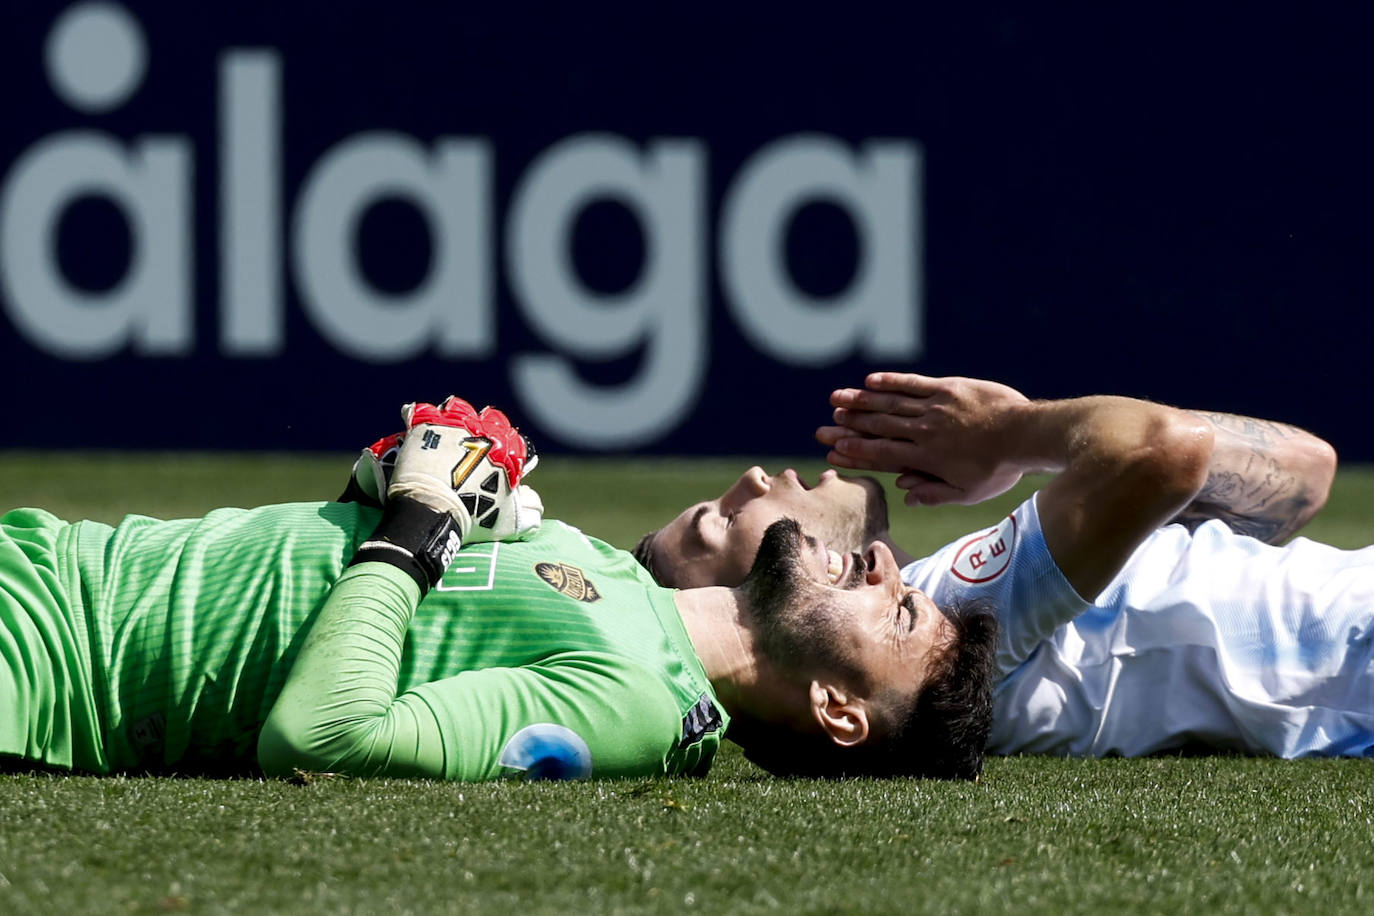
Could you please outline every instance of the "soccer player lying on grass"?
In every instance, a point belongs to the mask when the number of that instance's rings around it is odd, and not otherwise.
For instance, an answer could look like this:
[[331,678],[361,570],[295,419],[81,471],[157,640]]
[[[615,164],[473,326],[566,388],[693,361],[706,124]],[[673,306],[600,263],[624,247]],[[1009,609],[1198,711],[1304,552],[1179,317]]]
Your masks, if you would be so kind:
[[[833,465],[893,473],[911,505],[972,504],[1004,492],[1028,472],[1054,472],[1054,478],[995,528],[964,536],[922,560],[901,556],[903,579],[939,606],[969,601],[994,607],[1000,622],[991,752],[1095,756],[1206,749],[1290,756],[1374,756],[1374,547],[1349,552],[1300,538],[1278,547],[1324,505],[1335,470],[1335,452],[1323,441],[1291,426],[1222,414],[1200,414],[1116,396],[1033,402],[1007,386],[980,380],[875,372],[864,389],[840,389],[831,394],[835,424],[817,430]],[[694,506],[642,541],[636,553],[663,584],[686,586],[740,581],[760,532],[777,516],[796,517],[809,532],[852,550],[871,539],[888,541],[886,507],[876,481],[825,475],[809,490],[790,471],[771,478],[753,467],[719,498]]]
[[[168,521],[131,517],[115,528],[91,522],[68,524],[38,509],[15,510],[0,518],[0,763],[87,771],[290,774],[295,770],[479,780],[513,774],[564,777],[705,773],[733,713],[758,726],[753,735],[796,734],[808,768],[834,772],[972,777],[979,771],[990,714],[992,633],[976,631],[952,649],[940,632],[940,614],[915,607],[890,554],[873,564],[834,566],[831,554],[793,523],[779,522],[762,537],[753,569],[736,588],[661,590],[630,555],[541,516],[542,504],[520,479],[530,469],[525,442],[500,413],[451,399],[442,406],[407,405],[407,431],[366,451],[347,496],[367,500],[218,510],[200,519]],[[957,712],[934,709],[920,688],[949,658],[987,673],[956,684]],[[384,486],[381,458],[395,456]]]

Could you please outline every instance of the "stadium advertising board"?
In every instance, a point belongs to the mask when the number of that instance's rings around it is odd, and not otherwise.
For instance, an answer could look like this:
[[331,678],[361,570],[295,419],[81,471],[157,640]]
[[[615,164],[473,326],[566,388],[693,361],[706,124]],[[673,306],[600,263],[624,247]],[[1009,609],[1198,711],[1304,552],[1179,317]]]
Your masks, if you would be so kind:
[[[1168,354],[1213,332],[1196,323],[1198,299],[1216,294],[1218,273],[1180,278],[1168,239],[1140,253],[1133,244],[1161,226],[1158,212],[1115,241],[1095,234],[1114,220],[1095,195],[1119,195],[1138,218],[1158,189],[1104,169],[1065,177],[1046,164],[1095,141],[1071,120],[1040,149],[1014,133],[1036,117],[990,95],[982,80],[1010,79],[1029,50],[977,16],[931,23],[968,39],[986,64],[1000,41],[1012,59],[962,85],[959,51],[921,39],[922,61],[875,22],[849,22],[830,35],[817,23],[774,33],[655,19],[584,21],[573,14],[337,6],[81,2],[8,12],[4,68],[12,112],[0,144],[0,344],[13,376],[58,402],[96,398],[107,406],[70,430],[27,424],[11,398],[5,445],[347,448],[407,399],[456,393],[506,407],[547,450],[737,453],[806,451],[829,389],[876,367],[997,376],[1041,396],[1104,389],[1283,415],[1339,439],[1335,412],[1236,381],[1236,354],[1222,351],[1188,369]],[[1263,250],[1222,265],[1262,273],[1238,277],[1214,323],[1247,325],[1286,305],[1273,292],[1274,271],[1295,270],[1291,249],[1278,264]],[[1006,90],[1030,95],[1051,130],[1052,85]],[[1278,217],[1297,226],[1310,215],[1280,193]],[[158,421],[171,411],[197,420],[171,430]],[[1363,429],[1348,432],[1357,451],[1374,452]],[[1309,332],[1289,344],[1333,345]]]

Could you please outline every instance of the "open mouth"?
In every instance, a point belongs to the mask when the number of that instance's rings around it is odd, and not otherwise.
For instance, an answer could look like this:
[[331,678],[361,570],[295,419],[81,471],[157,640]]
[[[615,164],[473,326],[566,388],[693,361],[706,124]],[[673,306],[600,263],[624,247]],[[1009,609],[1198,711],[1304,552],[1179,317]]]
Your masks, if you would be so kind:
[[845,571],[846,561],[846,557],[837,552],[832,549],[827,549],[828,558],[827,575],[830,584],[835,585],[842,580]]
[[874,558],[863,556],[856,552],[840,553],[827,548],[827,577],[830,585],[842,588],[853,588],[874,564]]

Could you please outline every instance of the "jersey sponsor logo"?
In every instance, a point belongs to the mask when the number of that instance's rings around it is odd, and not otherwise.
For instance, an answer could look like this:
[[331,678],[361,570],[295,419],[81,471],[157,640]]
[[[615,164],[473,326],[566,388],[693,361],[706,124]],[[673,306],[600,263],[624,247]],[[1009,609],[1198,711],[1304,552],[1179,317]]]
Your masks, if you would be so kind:
[[702,694],[698,701],[687,713],[683,719],[682,735],[678,747],[684,749],[702,740],[706,735],[719,729],[723,723],[721,713],[707,694]]
[[582,779],[592,775],[592,755],[586,741],[574,731],[564,726],[552,723],[538,723],[524,727],[510,738],[499,755],[498,763],[502,766],[521,771],[530,779]]
[[591,603],[599,600],[602,596],[591,581],[587,578],[581,569],[562,562],[556,563],[542,562],[535,565],[534,569],[542,580],[560,593],[575,600]]
[[1009,567],[1017,538],[1017,525],[1014,516],[1009,516],[998,526],[971,538],[959,547],[950,568],[951,573],[960,580],[974,585],[995,580]]

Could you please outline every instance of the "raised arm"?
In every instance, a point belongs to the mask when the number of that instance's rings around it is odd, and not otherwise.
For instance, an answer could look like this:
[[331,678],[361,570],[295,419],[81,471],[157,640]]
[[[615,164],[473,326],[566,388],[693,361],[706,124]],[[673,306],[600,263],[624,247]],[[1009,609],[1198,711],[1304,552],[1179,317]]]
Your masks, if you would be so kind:
[[1116,396],[1035,403],[1021,422],[1028,447],[1050,459],[1050,470],[1061,470],[1039,494],[1038,507],[1047,544],[1058,565],[1079,594],[1091,601],[1112,579],[1143,540],[1187,505],[1204,485],[1214,436],[1208,423],[1186,411]]
[[[1214,441],[1206,482],[1193,500],[1171,519],[1193,529],[1208,519],[1220,519],[1237,532],[1279,544],[1305,525],[1325,505],[1336,468],[1336,453],[1329,443],[1297,427],[1277,422],[1217,412],[1190,411],[1212,425]],[[921,434],[911,415],[924,408],[911,395],[910,380],[923,377],[892,373],[874,373],[869,389],[840,389],[832,394],[836,424],[818,429],[817,439],[830,446],[848,438],[844,451],[831,451],[831,461],[840,466],[904,474],[897,482],[908,490],[908,504],[973,503],[989,498],[1014,485],[1021,475],[1010,468],[988,466],[987,457],[1001,454],[1001,446],[990,435],[983,454],[967,451],[946,465],[950,480],[938,479],[920,465],[922,454],[914,438]],[[1025,402],[1018,391],[993,382],[967,379],[949,396],[964,399],[956,413],[957,428],[943,432],[967,443],[996,407]],[[977,412],[970,408],[974,399],[982,406]]]
[[1102,590],[1149,533],[1178,513],[1196,497],[1206,479],[1214,435],[1211,423],[1189,412],[1129,398],[1099,397],[1032,402],[1006,386],[977,379],[935,378],[899,373],[871,373],[865,389],[842,389],[832,395],[837,426],[818,429],[818,439],[832,446],[831,461],[842,466],[899,472],[898,485],[908,490],[908,503],[972,503],[1009,488],[1026,472],[1049,472],[1057,475],[1039,494],[1038,507],[1046,540],[1058,565],[1074,588],[1090,599]]
[[295,769],[335,771],[358,775],[446,777],[458,772],[449,752],[454,745],[430,703],[416,690],[398,695],[402,648],[411,620],[423,595],[436,586],[462,544],[521,536],[539,526],[542,503],[520,480],[534,465],[527,444],[501,412],[486,407],[480,414],[462,399],[450,398],[441,405],[409,404],[402,411],[407,430],[397,452],[381,519],[371,537],[361,545],[311,624],[297,658],[259,736],[258,761],[269,775],[287,775]]
[[1271,543],[1280,543],[1304,526],[1326,503],[1337,464],[1336,452],[1329,443],[1301,429],[1277,422],[1217,412],[1193,411],[1213,424],[1215,442],[1206,483],[1193,501],[1174,519],[1193,529],[1208,519],[1220,519],[1235,531]]

